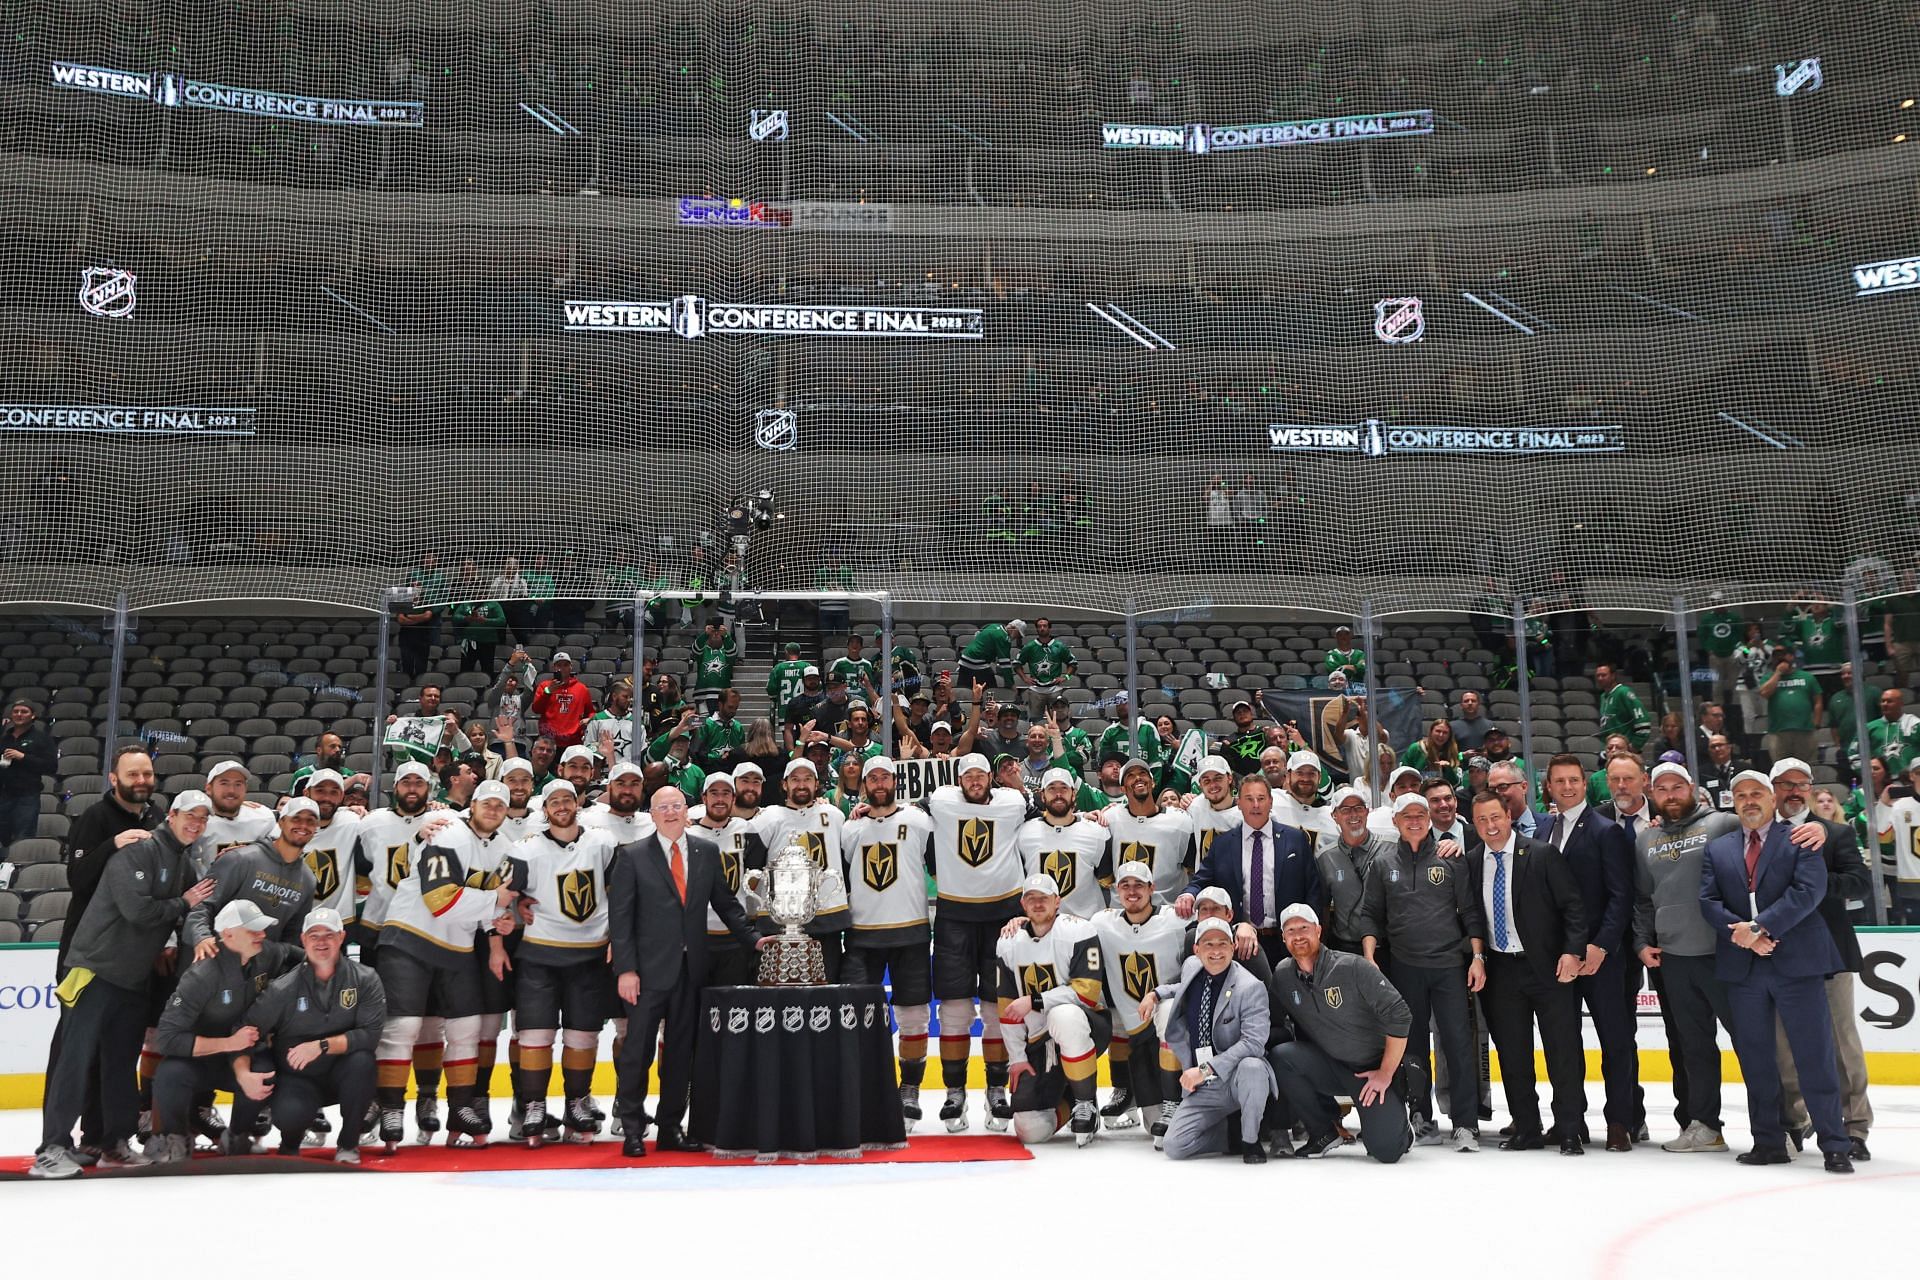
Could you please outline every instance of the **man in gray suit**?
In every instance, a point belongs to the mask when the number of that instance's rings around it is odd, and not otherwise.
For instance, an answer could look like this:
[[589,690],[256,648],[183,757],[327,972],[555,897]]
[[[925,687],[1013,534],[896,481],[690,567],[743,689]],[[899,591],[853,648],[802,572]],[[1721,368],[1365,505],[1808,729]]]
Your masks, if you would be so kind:
[[654,793],[650,808],[656,834],[619,848],[608,881],[612,961],[622,1010],[628,1020],[628,1034],[616,1063],[617,1081],[615,1112],[624,1130],[623,1156],[644,1157],[646,1089],[656,1042],[664,1028],[655,1150],[700,1150],[680,1129],[691,1081],[696,1018],[709,971],[706,911],[709,904],[741,944],[753,948],[763,943],[722,874],[717,844],[689,833],[685,796],[677,787],[667,786]]
[[1258,1134],[1267,1102],[1274,1094],[1273,1076],[1264,1055],[1270,1022],[1267,994],[1261,982],[1235,961],[1232,929],[1222,920],[1201,920],[1195,935],[1195,956],[1184,962],[1180,983],[1160,986],[1140,1002],[1140,1018],[1150,1022],[1161,1000],[1172,1000],[1163,1041],[1182,1069],[1179,1080],[1183,1098],[1165,1134],[1165,1153],[1175,1161],[1228,1150],[1227,1125],[1237,1110],[1246,1164],[1267,1162]]

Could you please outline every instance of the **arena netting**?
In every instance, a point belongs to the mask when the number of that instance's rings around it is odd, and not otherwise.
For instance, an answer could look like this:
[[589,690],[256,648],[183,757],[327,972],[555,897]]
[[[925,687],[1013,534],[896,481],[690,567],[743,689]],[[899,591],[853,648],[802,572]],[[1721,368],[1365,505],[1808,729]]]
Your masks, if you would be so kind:
[[[1,600],[97,607],[294,599],[368,610],[428,557],[449,580],[491,581],[509,560],[595,598],[732,579],[766,590],[860,588],[911,600],[1139,611],[1256,605],[1332,612],[1669,607],[1791,598],[1808,589],[1914,590],[1920,153],[1920,34],[1900,4],[1685,6],[1634,1],[1396,6],[1213,1],[1185,6],[786,2],[702,4],[24,0],[0,17],[1,308]],[[729,505],[764,489],[780,514],[730,567]]]

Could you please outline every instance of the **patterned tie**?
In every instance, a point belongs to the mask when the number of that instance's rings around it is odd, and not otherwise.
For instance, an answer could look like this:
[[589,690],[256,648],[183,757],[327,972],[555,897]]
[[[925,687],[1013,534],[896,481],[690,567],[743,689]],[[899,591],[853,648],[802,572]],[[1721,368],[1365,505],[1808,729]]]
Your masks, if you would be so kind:
[[1198,1047],[1212,1048],[1212,1034],[1214,991],[1214,980],[1202,971],[1200,975],[1202,989],[1200,995],[1199,1013],[1198,1018],[1200,1043]]
[[684,905],[686,898],[686,876],[684,859],[679,842],[675,839],[670,846],[670,872],[680,899]]
[[1504,952],[1509,949],[1509,937],[1507,927],[1507,914],[1508,884],[1504,850],[1494,850],[1493,854],[1495,861],[1495,870],[1492,889],[1494,942],[1497,950]]
[[1249,901],[1249,913],[1255,926],[1262,926],[1265,919],[1265,893],[1264,882],[1265,870],[1264,831],[1256,829],[1253,833],[1253,848],[1251,864],[1251,882],[1248,887]]
[[1750,893],[1756,888],[1756,880],[1757,864],[1761,853],[1762,838],[1758,830],[1751,830],[1748,834],[1745,856],[1747,882]]

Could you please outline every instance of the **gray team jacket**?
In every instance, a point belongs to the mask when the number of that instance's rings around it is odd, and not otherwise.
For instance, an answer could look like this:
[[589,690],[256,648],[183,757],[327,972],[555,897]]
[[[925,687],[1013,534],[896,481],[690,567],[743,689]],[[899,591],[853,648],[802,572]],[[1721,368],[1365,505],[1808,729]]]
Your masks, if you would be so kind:
[[1407,1037],[1412,1020],[1405,1000],[1375,965],[1360,956],[1322,946],[1312,976],[1301,975],[1292,956],[1279,961],[1269,986],[1273,1019],[1291,1031],[1293,1038],[1315,1045],[1335,1061],[1357,1073],[1379,1067],[1388,1037]]
[[145,839],[130,845],[108,860],[99,887],[82,917],[68,954],[68,968],[85,968],[115,987],[137,991],[145,989],[153,974],[153,964],[187,916],[188,908],[181,894],[194,884],[188,851],[164,825]]
[[1634,868],[1636,891],[1633,919],[1635,950],[1656,945],[1679,956],[1710,957],[1715,954],[1716,934],[1701,911],[1700,890],[1705,849],[1710,840],[1738,828],[1740,822],[1731,814],[1697,806],[1689,816],[1674,822],[1663,818],[1661,827],[1646,827],[1637,834]]

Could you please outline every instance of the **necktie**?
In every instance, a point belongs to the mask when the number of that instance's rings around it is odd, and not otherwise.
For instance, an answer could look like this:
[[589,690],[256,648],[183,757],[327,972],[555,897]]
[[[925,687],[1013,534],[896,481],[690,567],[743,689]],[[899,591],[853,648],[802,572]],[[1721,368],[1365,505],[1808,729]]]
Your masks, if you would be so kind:
[[1622,821],[1631,840],[1636,836],[1636,826],[1638,819],[1632,815],[1623,815]]
[[1215,983],[1211,977],[1203,973],[1201,977],[1202,989],[1200,995],[1198,1021],[1199,1047],[1212,1048],[1212,1026]]
[[1750,893],[1755,889],[1757,865],[1761,853],[1762,837],[1756,829],[1748,833],[1745,858],[1747,882]]
[[683,905],[686,899],[686,877],[684,859],[679,842],[675,840],[670,844],[670,872],[680,899]]
[[1251,882],[1248,887],[1249,901],[1249,913],[1255,926],[1261,927],[1266,919],[1264,878],[1265,874],[1264,831],[1254,830],[1253,835],[1253,847],[1251,865]]
[[1495,868],[1492,891],[1494,940],[1496,949],[1504,952],[1509,949],[1509,937],[1506,923],[1508,890],[1505,850],[1494,850]]

